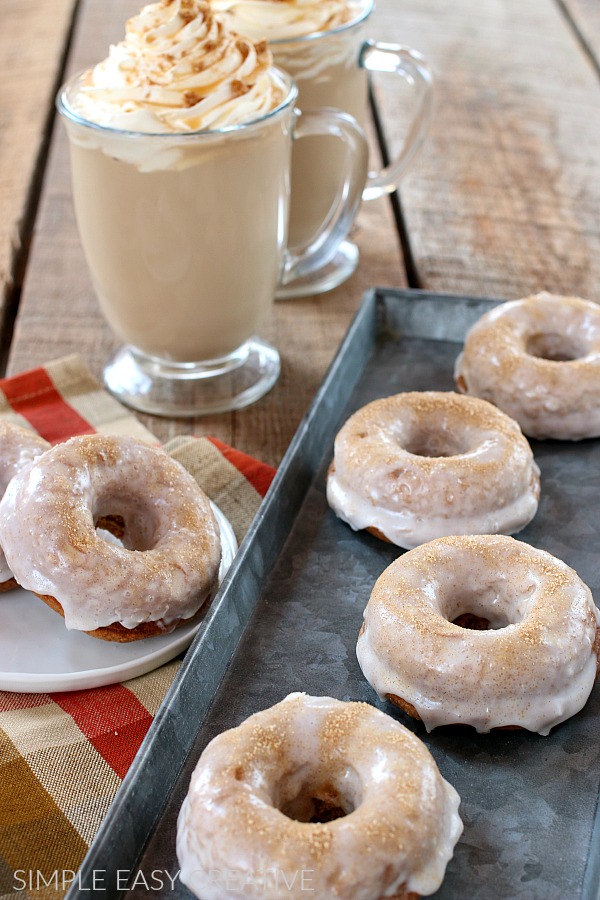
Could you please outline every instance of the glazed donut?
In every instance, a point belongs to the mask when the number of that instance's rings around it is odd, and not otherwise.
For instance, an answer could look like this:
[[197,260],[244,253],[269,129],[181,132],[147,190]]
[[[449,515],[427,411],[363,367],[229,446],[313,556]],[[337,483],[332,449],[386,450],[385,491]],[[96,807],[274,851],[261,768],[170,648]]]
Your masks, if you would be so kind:
[[516,420],[526,435],[540,439],[577,440],[600,436],[600,305],[578,298],[541,293],[524,299],[504,303],[484,315],[468,332],[463,349],[455,364],[455,378],[458,391],[489,400]]
[[[10,480],[27,465],[49,448],[50,444],[32,430],[19,426],[7,421],[0,420],[0,497],[4,493]],[[4,554],[0,548],[0,593],[18,586],[9,567]]]
[[437,891],[463,827],[458,815],[459,795],[442,777],[426,746],[402,725],[367,704],[293,693],[275,706],[257,714],[212,740],[200,758],[178,818],[177,845],[181,881],[201,900],[223,900],[237,895],[232,878],[240,885],[254,885],[265,900],[302,900],[308,890],[320,900],[378,900],[385,897],[405,900]]
[[528,443],[515,422],[486,402],[448,392],[410,392],[371,402],[351,416],[336,436],[333,461],[327,477],[327,500],[336,514],[356,530],[366,530],[406,550],[445,534],[514,533],[522,529],[536,514],[539,495],[539,472]]
[[[168,632],[195,614],[215,590],[221,552],[219,530],[208,500],[189,473],[163,451],[129,437],[94,434],[76,437],[51,449],[11,481],[0,504],[0,542],[19,584],[39,596],[64,616],[66,626],[103,639],[123,642]],[[122,535],[122,547],[102,538],[95,528],[111,528],[116,523]]]
[[[588,587],[569,566],[549,554],[507,536],[451,536],[430,542],[400,557],[385,570],[375,585],[364,614],[364,623],[357,643],[357,657],[364,675],[380,696],[389,699],[415,717],[423,720],[427,730],[446,724],[469,724],[482,733],[498,727],[516,726],[546,735],[555,726],[583,708],[597,676],[600,616]],[[464,613],[478,620],[479,631],[459,625]]]

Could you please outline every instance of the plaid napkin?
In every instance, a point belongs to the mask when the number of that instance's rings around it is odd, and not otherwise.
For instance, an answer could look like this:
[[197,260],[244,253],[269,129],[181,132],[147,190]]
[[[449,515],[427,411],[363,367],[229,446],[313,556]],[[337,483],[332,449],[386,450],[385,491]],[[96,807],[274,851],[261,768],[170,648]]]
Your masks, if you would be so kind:
[[[170,662],[155,671],[120,684],[83,691],[28,694],[0,691],[0,898],[56,898],[64,895],[103,819],[177,671],[179,662]],[[100,387],[76,355],[0,382],[0,417],[31,427],[54,444],[72,435],[97,432],[126,434],[156,443],[156,438],[130,413]],[[193,474],[197,481],[230,521],[239,542],[244,536],[274,475],[274,470],[212,438],[175,437],[164,448]]]

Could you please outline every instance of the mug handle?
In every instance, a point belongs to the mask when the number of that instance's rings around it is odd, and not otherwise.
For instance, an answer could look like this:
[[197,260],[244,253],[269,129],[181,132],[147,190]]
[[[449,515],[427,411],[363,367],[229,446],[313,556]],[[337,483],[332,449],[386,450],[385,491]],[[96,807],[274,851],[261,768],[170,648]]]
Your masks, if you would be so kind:
[[432,71],[425,59],[418,51],[400,45],[368,40],[363,45],[360,52],[358,63],[360,67],[370,72],[395,73],[403,77],[414,90],[416,99],[416,110],[403,146],[397,158],[379,172],[370,172],[363,195],[363,200],[375,199],[393,192],[397,189],[400,178],[423,144],[429,128],[432,113],[433,79]]
[[294,140],[309,136],[324,135],[338,137],[346,147],[345,159],[336,198],[316,234],[305,245],[288,248],[284,254],[282,277],[279,284],[284,285],[324,267],[333,259],[340,245],[348,235],[360,204],[368,170],[368,146],[364,133],[353,117],[338,110],[326,108],[322,110],[306,111],[294,110],[295,117]]

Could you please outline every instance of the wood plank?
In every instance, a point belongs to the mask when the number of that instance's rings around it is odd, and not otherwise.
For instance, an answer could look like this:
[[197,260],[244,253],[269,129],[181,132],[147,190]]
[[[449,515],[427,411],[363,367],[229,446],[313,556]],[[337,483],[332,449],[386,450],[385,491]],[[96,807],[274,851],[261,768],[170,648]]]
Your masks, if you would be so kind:
[[[600,100],[597,75],[554,0],[457,0],[453,2],[404,0],[401,35],[396,30],[395,0],[381,0],[379,23],[387,40],[398,39],[422,50],[434,66],[437,76],[435,122],[426,148],[402,184],[402,198],[408,228],[423,285],[432,289],[510,298],[545,289],[560,293],[574,293],[600,301]],[[403,106],[388,81],[379,88],[386,132],[392,148],[400,141]]]
[[[325,296],[277,303],[264,334],[281,352],[283,365],[280,380],[271,393],[254,406],[237,413],[213,416],[195,421],[174,421],[141,416],[146,425],[163,440],[177,433],[210,433],[272,464],[278,463],[314,394],[365,290],[376,284],[403,286],[405,282],[401,251],[388,200],[379,200],[364,206],[357,221],[353,237],[362,252],[359,270],[347,284]],[[79,352],[97,377],[116,344],[98,309],[76,233],[70,195],[66,138],[62,127],[56,130],[42,203],[9,364],[9,372],[19,371],[68,353]],[[124,18],[139,8],[129,0],[83,0],[69,71],[80,69],[104,57],[109,42],[120,39]]]
[[593,57],[596,65],[600,67],[600,5],[597,0],[558,0],[564,7]]
[[2,25],[0,32],[0,152],[0,309],[2,315],[20,273],[16,271],[28,242],[28,218],[38,159],[43,147],[67,35],[77,0],[55,0],[51,3],[41,3],[37,0],[4,0],[2,7]]

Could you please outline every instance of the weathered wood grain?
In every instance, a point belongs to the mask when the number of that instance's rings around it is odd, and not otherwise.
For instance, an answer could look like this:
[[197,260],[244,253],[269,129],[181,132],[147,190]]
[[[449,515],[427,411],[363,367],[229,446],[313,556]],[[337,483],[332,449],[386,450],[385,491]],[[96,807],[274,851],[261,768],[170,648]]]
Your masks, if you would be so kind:
[[[429,288],[509,298],[544,289],[600,299],[600,86],[596,72],[555,0],[455,0],[451,5],[440,0],[404,0],[400,27],[393,0],[381,0],[380,23],[387,40],[397,38],[423,51],[435,67],[437,80],[435,120],[428,145],[403,182],[401,192],[408,229],[423,285]],[[378,86],[386,132],[393,148],[400,138],[403,107],[388,81]]]
[[28,240],[29,223],[28,219],[35,182],[36,168],[44,143],[54,91],[76,0],[55,0],[51,3],[41,3],[37,0],[3,0],[0,34],[0,176],[0,313],[4,313],[4,306],[19,274],[16,270]]
[[574,23],[577,30],[595,60],[596,65],[600,67],[600,5],[597,0],[557,0],[562,4]]
[[[403,286],[404,271],[398,239],[388,200],[380,200],[362,208],[353,236],[361,250],[359,270],[346,285],[325,296],[277,303],[264,335],[280,349],[283,364],[280,380],[270,394],[255,405],[237,413],[213,416],[195,421],[172,421],[150,417],[140,417],[162,439],[181,432],[210,433],[270,463],[279,462],[312,398],[365,290],[376,284]],[[97,307],[76,232],[70,194],[66,139],[61,126],[56,131],[9,364],[9,372],[13,373],[68,353],[79,352],[97,376],[116,344]],[[68,71],[78,70],[104,57],[109,42],[120,39],[125,17],[139,7],[130,0],[83,0]]]

